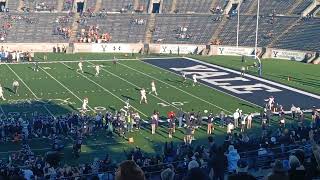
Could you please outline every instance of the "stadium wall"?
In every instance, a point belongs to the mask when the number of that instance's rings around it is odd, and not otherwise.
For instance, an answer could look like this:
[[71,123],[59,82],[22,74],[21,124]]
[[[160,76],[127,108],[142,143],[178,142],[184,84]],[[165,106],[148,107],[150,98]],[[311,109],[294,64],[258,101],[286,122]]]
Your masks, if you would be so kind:
[[[60,46],[72,47],[72,53],[90,52],[93,53],[142,53],[147,50],[144,48],[148,47],[148,53],[155,54],[179,54],[184,55],[189,54],[210,55],[218,55],[239,56],[243,55],[250,56],[254,55],[254,47],[244,47],[226,46],[191,44],[154,44],[132,43],[76,43],[72,44],[64,43],[6,43],[1,45],[4,49],[15,50],[27,51],[40,52],[52,52],[54,47]],[[270,48],[266,48],[265,53],[262,48],[258,46],[257,55],[259,56],[261,55],[264,59],[268,58],[273,59],[279,59],[309,62],[316,58],[316,53],[309,51],[302,51]]]
[[293,50],[281,49],[267,48],[266,52],[263,56],[263,58],[280,59],[297,61],[301,62],[303,61],[308,62],[309,59],[311,59],[315,58],[315,52],[307,51],[297,51]]
[[70,45],[67,43],[3,43],[5,44],[1,44],[0,46],[2,46],[5,48],[7,48],[12,51],[16,50],[23,51],[43,52],[51,52],[53,51],[53,47],[58,47],[56,46],[63,47],[63,46],[67,47]]

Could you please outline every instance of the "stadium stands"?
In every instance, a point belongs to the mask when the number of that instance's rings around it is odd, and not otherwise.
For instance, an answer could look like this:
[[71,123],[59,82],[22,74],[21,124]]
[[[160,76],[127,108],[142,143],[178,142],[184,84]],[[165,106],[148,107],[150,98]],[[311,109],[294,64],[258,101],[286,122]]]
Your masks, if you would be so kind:
[[178,44],[185,43],[189,44],[191,43],[202,44],[206,44],[210,38],[214,29],[218,25],[218,21],[213,21],[216,16],[208,15],[177,15],[164,14],[156,16],[156,21],[155,30],[153,36],[153,42],[172,43],[180,43]]
[[[112,38],[111,42],[125,43],[127,42],[132,43],[136,43],[142,41],[143,41],[147,22],[148,18],[148,15],[138,14],[111,14],[104,18],[97,17],[93,18],[88,18],[86,24],[79,27],[79,30],[84,29],[88,29],[88,27],[93,26],[99,26],[99,29],[101,33],[108,33],[110,34]],[[78,38],[82,37],[81,36],[80,30],[78,33]]]
[[177,0],[176,9],[178,13],[193,13],[191,12],[198,13],[208,13],[209,11],[210,6],[212,2],[211,0]]
[[320,50],[319,41],[320,43],[320,25],[319,27],[320,22],[320,18],[314,18],[312,19],[302,20],[287,33],[282,37],[275,43],[274,47],[286,49],[303,50],[311,51],[315,51],[319,52]]
[[[152,42],[163,43],[172,43],[187,44],[191,43],[204,44],[209,44],[213,37],[219,39],[223,45],[235,45],[236,41],[236,30],[237,18],[231,15],[232,17],[219,15],[228,2],[224,0],[165,0],[161,1],[162,14],[155,14],[155,24],[148,28],[152,33],[152,38],[146,38],[146,31],[147,21],[150,17],[146,14],[136,15],[138,13],[146,13],[151,1],[147,0],[105,0],[101,1],[101,6],[96,7],[97,0],[87,0],[85,6],[85,11],[91,18],[85,15],[87,24],[78,27],[71,23],[76,20],[69,16],[69,24],[64,25],[69,27],[73,25],[73,31],[79,33],[84,27],[99,24],[100,30],[108,32],[112,37],[111,42],[139,42],[148,39],[152,39]],[[300,45],[292,42],[296,39],[301,40],[301,49],[318,51],[317,42],[317,34],[320,31],[316,25],[319,20],[316,16],[309,21],[301,21],[298,25],[294,25],[300,17],[297,16],[311,4],[314,0],[268,0],[261,2],[260,9],[261,17],[259,27],[258,45],[264,47],[271,46],[279,48],[299,49]],[[21,16],[26,20],[30,19],[36,21],[43,16],[48,17],[50,23],[41,22],[33,23],[28,26],[24,20],[20,20],[16,22],[12,22],[10,29],[2,28],[1,33],[1,37],[6,36],[5,42],[44,42],[49,39],[52,42],[66,42],[69,41],[61,36],[52,35],[52,31],[54,25],[54,19],[58,16],[66,16],[66,14],[51,14],[48,11],[56,10],[62,6],[60,10],[65,11],[72,10],[74,0],[63,0],[63,6],[56,0],[48,0],[40,1],[24,0],[22,10],[33,12],[34,13],[23,13],[13,14],[21,5],[19,1],[9,0],[7,6],[11,11],[9,14]],[[256,22],[255,12],[257,0],[244,0],[241,5],[240,30],[239,45],[244,46],[253,46],[255,42],[255,30]],[[140,25],[136,21],[141,17],[145,21]],[[122,13],[118,15],[107,15],[106,12]],[[27,26],[29,30],[18,29],[19,26]],[[39,12],[45,10],[44,14],[38,15],[34,12]],[[3,18],[1,22],[3,28],[6,22]],[[219,23],[222,19],[223,23]]]
[[[259,39],[258,46],[265,46],[269,44],[272,40],[274,38],[287,28],[286,27],[298,19],[293,17],[275,17],[274,19],[271,17],[264,17],[260,19],[259,28]],[[255,36],[256,20],[256,16],[241,16],[240,19],[239,41],[239,45],[244,46],[255,46]],[[222,40],[222,44],[228,45],[232,45],[236,44],[236,34],[237,18],[233,18],[228,21],[223,31],[219,35],[219,39]]]
[[34,13],[30,13],[25,16],[21,14],[15,14],[11,13],[11,15],[6,17],[8,21],[13,25],[8,32],[5,42],[23,42],[27,43],[36,42],[67,42],[68,38],[66,37],[64,38],[63,32],[60,32],[60,35],[55,35],[53,31],[57,28],[70,28],[72,21],[66,17],[66,14],[52,13],[40,13],[42,14]]
[[107,10],[105,11],[113,12],[128,11],[132,11],[133,9],[133,0],[103,0],[102,3],[102,7],[100,8]]

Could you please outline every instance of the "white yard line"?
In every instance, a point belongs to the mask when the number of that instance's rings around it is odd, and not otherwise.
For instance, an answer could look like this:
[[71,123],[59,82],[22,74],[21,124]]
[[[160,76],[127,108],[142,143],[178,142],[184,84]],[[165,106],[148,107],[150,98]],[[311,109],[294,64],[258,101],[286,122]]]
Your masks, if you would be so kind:
[[[39,68],[54,80],[69,92],[75,97],[82,103],[84,101],[76,95],[76,94],[63,84],[54,77],[44,69],[41,67],[39,67]],[[88,105],[87,105],[89,109],[93,111],[94,112],[96,111],[91,107]]]
[[[85,78],[99,87],[113,96],[119,100],[124,103],[126,103],[125,101],[116,95],[114,94],[110,91],[101,85],[89,78],[81,73],[77,72],[80,75]],[[132,106],[130,106],[144,116],[146,117],[150,117],[148,116],[136,108]],[[64,63],[61,62],[61,64],[62,64],[71,69],[73,69],[73,68]]]
[[[142,72],[131,67],[121,63],[117,63],[119,64],[126,67],[139,73],[149,77],[165,84],[169,86],[186,94],[204,102],[213,106],[219,109],[229,113],[233,114],[233,113],[221,107],[206,100],[192,94],[177,87],[170,84],[155,77]],[[165,70],[163,69],[156,66],[152,65],[153,66],[159,68],[157,69]],[[171,73],[173,73],[167,70],[165,71],[167,71]],[[147,62],[146,64],[148,64]],[[151,65],[150,63],[149,65]]]
[[[129,81],[109,71],[103,68],[100,69],[122,80],[123,81],[124,81],[133,86],[139,89],[140,89],[142,88],[136,85],[137,84],[132,83]],[[180,108],[174,105],[159,97],[154,95],[155,94],[150,94],[150,95],[163,102],[177,109],[181,109]],[[89,62],[90,64],[94,65],[93,63]]]
[[[31,89],[23,80],[8,64],[5,65],[15,74],[15,75],[24,85],[31,93],[37,100],[40,99]],[[43,105],[43,106],[50,115],[55,118],[54,114],[45,106],[47,105]]]

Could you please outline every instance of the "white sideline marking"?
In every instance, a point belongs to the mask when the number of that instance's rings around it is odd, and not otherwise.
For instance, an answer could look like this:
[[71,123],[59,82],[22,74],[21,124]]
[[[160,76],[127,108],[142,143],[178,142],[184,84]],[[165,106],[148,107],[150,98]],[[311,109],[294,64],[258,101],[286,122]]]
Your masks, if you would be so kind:
[[[79,74],[83,77],[85,78],[99,87],[113,96],[121,101],[121,102],[125,103],[127,102],[123,100],[119,97],[111,92],[107,89],[102,86],[86,76],[81,73],[77,72]],[[132,105],[131,107],[132,107],[141,114],[145,116],[145,117],[149,117],[147,115],[140,111],[136,108],[135,109]],[[60,63],[66,66],[66,67],[70,68],[71,67],[66,64],[62,62]]]
[[[246,74],[244,75],[253,79],[261,81],[279,87],[292,91],[305,95],[318,99],[320,99],[320,96],[318,95],[307,92],[294,88],[278,83],[268,80],[258,77],[248,74]],[[235,73],[240,75],[241,73],[237,71],[230,69],[226,68],[216,65],[215,65],[205,62],[191,58],[187,57],[183,57],[186,59],[200,63],[204,64],[208,66],[219,68],[223,70]]]
[[[80,60],[76,60],[62,61],[57,60],[55,61],[38,61],[39,64],[57,64],[62,62],[65,63],[74,63],[72,62],[76,63],[80,62]],[[111,62],[115,60],[111,59],[113,60],[109,59],[107,59],[109,60],[83,60],[84,64],[86,62]],[[0,65],[2,64],[6,65],[7,64],[13,65],[30,64],[34,64],[34,62],[28,62],[12,63],[5,63],[1,62]],[[117,61],[139,61],[139,59],[117,59]]]
[[[19,75],[18,77],[18,75],[7,63],[6,65],[15,75],[24,85],[31,93],[36,99],[40,99],[30,88],[23,80]],[[55,117],[51,111],[44,105],[42,105],[50,115],[54,118],[55,118]]]
[[[137,84],[132,83],[129,81],[109,71],[103,68],[101,68],[102,70],[122,80],[135,87],[140,89],[142,88],[136,85]],[[177,109],[181,109],[180,108],[174,105],[159,97],[152,94],[149,94],[159,100],[164,102],[165,103],[166,103],[171,106]],[[94,65],[93,63],[89,62],[89,63]],[[121,92],[121,89],[120,90]]]
[[[124,64],[118,63],[119,64],[133,70],[137,72],[139,72],[139,73],[154,79],[165,84],[178,90],[193,97],[202,101],[215,107],[225,111],[226,112],[233,114],[233,113],[219,106],[214,104],[199,97],[192,94],[174,86],[163,81],[152,76],[135,69]],[[151,64],[149,64],[162,70],[165,70],[163,69],[158,67]],[[149,63],[145,63],[147,64]]]
[[[68,91],[81,102],[82,102],[84,101],[75,94],[73,93],[75,92],[73,92],[59,81],[50,74],[45,70],[41,67],[38,67],[43,71],[49,76],[63,87]],[[92,110],[94,112],[96,111],[88,105],[87,105],[91,111]]]

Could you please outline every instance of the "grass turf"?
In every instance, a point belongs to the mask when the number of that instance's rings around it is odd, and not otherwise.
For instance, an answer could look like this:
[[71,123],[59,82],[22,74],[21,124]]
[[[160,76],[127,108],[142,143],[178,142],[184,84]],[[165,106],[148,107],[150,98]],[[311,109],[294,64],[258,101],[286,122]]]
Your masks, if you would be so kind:
[[[186,111],[194,110],[199,111],[206,109],[218,113],[222,110],[230,115],[237,107],[243,109],[245,113],[252,112],[259,112],[259,107],[247,103],[202,85],[191,87],[191,79],[185,84],[180,83],[181,77],[155,68],[138,60],[121,61],[115,67],[110,61],[98,62],[93,62],[103,66],[99,77],[94,77],[93,63],[85,62],[84,67],[85,74],[76,73],[77,63],[73,62],[46,64],[41,64],[42,70],[35,72],[31,70],[32,64],[0,65],[2,84],[5,89],[5,95],[8,100],[0,102],[2,109],[7,116],[15,112],[27,117],[35,111],[42,113],[50,113],[57,115],[74,111],[81,107],[81,102],[84,97],[89,97],[89,105],[92,109],[104,107],[108,110],[119,109],[124,106],[124,101],[129,98],[131,105],[139,111],[142,118],[147,119],[155,109],[165,116],[167,112],[181,107]],[[65,141],[67,147],[64,151],[65,157],[63,161],[70,163],[75,163],[92,161],[94,157],[103,157],[106,152],[111,153],[114,159],[120,160],[124,158],[123,150],[137,146],[141,147],[145,153],[153,154],[161,152],[161,146],[165,141],[169,141],[165,122],[156,135],[152,136],[148,126],[139,132],[129,133],[129,137],[134,137],[135,144],[128,144],[126,140],[118,137],[114,139],[108,138],[103,130],[99,131],[96,136],[86,138],[81,158],[77,160],[71,157],[71,140],[67,137]],[[85,59],[112,59],[114,54],[98,54],[82,53],[73,55],[59,54],[47,54],[50,61],[57,60],[79,60],[81,56]],[[139,105],[140,94],[138,89],[142,87],[150,88],[150,81],[157,78],[156,84],[159,96],[148,95],[149,105]],[[202,60],[236,69],[239,65],[238,58],[224,57],[196,57]],[[50,147],[50,139],[37,138],[29,142],[37,154],[44,154]],[[0,158],[6,158],[9,152],[19,149],[19,144],[8,142],[0,147]],[[206,144],[206,129],[203,127],[196,131],[196,144]],[[19,96],[14,94],[9,90],[14,79],[25,82],[20,82]],[[221,142],[225,133],[225,128],[216,128],[214,136]],[[172,140],[177,143],[182,141],[184,130],[179,129]],[[116,54],[117,58],[136,58],[131,56]],[[273,80],[282,82],[276,75]],[[267,74],[267,63],[264,62],[265,71]],[[40,60],[43,54],[36,55]],[[230,67],[231,61],[236,65]],[[292,65],[297,69],[298,64]],[[68,98],[67,102],[61,101]],[[274,69],[273,73],[279,72]],[[252,132],[257,131],[253,128]]]

